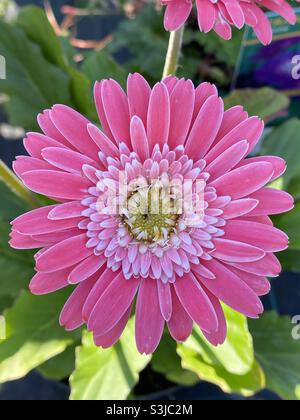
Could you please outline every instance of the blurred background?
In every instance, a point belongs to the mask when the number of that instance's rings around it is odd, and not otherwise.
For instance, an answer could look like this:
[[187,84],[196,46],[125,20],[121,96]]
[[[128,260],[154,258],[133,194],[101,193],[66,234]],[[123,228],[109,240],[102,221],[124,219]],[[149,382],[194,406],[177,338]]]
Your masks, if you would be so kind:
[[[0,158],[10,167],[15,156],[23,153],[22,138],[25,132],[36,130],[36,114],[55,103],[69,104],[92,119],[96,117],[91,95],[93,82],[106,77],[114,78],[124,85],[128,72],[139,71],[153,84],[160,79],[168,43],[168,36],[163,27],[163,11],[158,0],[48,0],[0,0],[0,54],[6,58],[6,80],[0,80]],[[196,85],[205,80],[216,84],[224,98],[227,107],[242,103],[251,115],[259,115],[267,124],[264,141],[256,152],[283,156],[288,162],[288,173],[277,183],[276,188],[284,188],[294,194],[297,204],[300,196],[300,77],[292,77],[293,66],[298,63],[292,59],[300,53],[300,23],[294,28],[290,28],[274,14],[269,14],[274,26],[275,41],[270,47],[263,47],[255,41],[251,30],[235,31],[232,42],[225,42],[213,34],[205,35],[199,33],[196,16],[192,16],[185,31],[183,50],[178,73],[179,77],[191,78]],[[140,380],[134,391],[135,397],[151,399],[293,399],[300,398],[300,342],[291,338],[292,325],[289,319],[300,313],[300,208],[298,203],[294,212],[275,219],[276,224],[291,235],[291,248],[281,256],[284,272],[280,278],[274,279],[272,293],[264,299],[265,308],[271,311],[275,334],[270,333],[265,344],[260,340],[257,358],[267,373],[267,381],[257,385],[235,384],[219,372],[206,375],[195,367],[179,373],[173,372],[174,366],[165,366],[163,350],[140,376]],[[1,368],[7,369],[7,354],[0,354],[0,399],[68,399],[70,391],[67,378],[74,368],[74,352],[76,339],[69,350],[73,355],[63,361],[62,371],[54,375],[51,369],[51,361],[28,374],[32,369],[24,369],[18,375],[1,374]],[[12,307],[22,288],[12,291],[6,285],[4,276],[14,279],[15,273],[8,270],[4,262],[0,261],[0,267],[4,283],[0,283],[0,313]],[[0,196],[0,213],[7,222],[14,217],[12,201],[7,190],[1,187]],[[260,331],[250,331],[263,340],[264,325]],[[25,288],[30,276],[17,280]],[[3,243],[0,248],[0,260],[7,251]],[[288,349],[283,346],[283,336],[289,341]],[[264,346],[271,350],[262,355]],[[56,33],[55,45],[50,43]],[[172,344],[166,343],[166,347],[173,349]],[[60,362],[53,360],[52,365]]]

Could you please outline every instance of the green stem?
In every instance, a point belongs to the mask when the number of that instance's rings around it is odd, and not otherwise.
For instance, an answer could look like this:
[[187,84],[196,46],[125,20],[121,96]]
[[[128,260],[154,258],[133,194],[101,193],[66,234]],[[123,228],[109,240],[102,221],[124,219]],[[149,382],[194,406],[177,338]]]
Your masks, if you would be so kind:
[[38,202],[33,195],[22,183],[15,175],[5,164],[1,159],[0,162],[0,180],[6,184],[8,188],[32,207],[34,208],[39,206]]
[[171,75],[176,75],[177,70],[182,46],[184,31],[184,25],[183,27],[176,31],[170,33],[169,43],[168,50],[166,58],[164,70],[163,74],[163,78],[164,78]]

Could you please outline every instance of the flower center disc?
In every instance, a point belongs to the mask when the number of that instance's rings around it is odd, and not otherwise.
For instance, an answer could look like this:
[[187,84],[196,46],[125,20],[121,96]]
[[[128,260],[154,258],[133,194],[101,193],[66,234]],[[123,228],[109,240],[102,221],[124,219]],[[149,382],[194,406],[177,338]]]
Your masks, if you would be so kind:
[[129,195],[126,206],[123,210],[123,222],[131,235],[139,241],[149,244],[158,244],[165,247],[173,232],[176,232],[176,228],[179,220],[179,208],[170,188],[162,186],[159,182],[153,184],[139,187]]

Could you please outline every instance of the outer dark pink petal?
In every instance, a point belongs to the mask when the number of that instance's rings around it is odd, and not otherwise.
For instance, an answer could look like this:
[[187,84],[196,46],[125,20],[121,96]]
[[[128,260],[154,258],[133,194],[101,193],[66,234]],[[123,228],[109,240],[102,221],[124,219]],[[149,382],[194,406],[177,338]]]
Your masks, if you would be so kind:
[[51,112],[51,118],[53,122],[58,129],[69,142],[80,152],[92,158],[93,159],[97,160],[98,156],[98,149],[88,134],[87,127],[90,122],[84,117],[79,113],[71,108],[64,105],[55,105]]
[[213,85],[207,82],[204,82],[199,85],[196,89],[195,94],[195,105],[194,112],[192,120],[192,125],[193,125],[198,115],[200,110],[204,104],[210,96],[218,96],[218,91],[215,85]]
[[61,143],[67,147],[72,149],[72,145],[68,141],[55,126],[51,119],[51,110],[45,110],[44,112],[38,115],[38,123],[45,135]]
[[115,141],[114,137],[110,129],[110,128],[105,112],[102,96],[102,89],[104,81],[104,80],[100,82],[96,82],[94,88],[94,97],[97,110],[99,118],[100,121],[103,129],[109,138],[110,140]]
[[130,317],[131,312],[131,308],[130,307],[127,311],[113,329],[101,336],[94,336],[94,341],[96,345],[101,347],[105,349],[112,347],[120,338],[127,324]]
[[82,283],[77,287],[68,300],[65,305],[61,313],[60,318],[60,325],[68,331],[72,331],[78,328],[84,324],[84,321],[82,315],[82,310],[86,299],[94,285],[98,277],[93,277],[88,280]]
[[131,119],[130,132],[131,130],[131,143],[134,151],[138,154],[142,161],[142,162],[146,160],[146,159],[150,157],[150,154],[149,145],[146,132],[145,127],[142,121],[139,117],[136,116]]
[[218,330],[215,332],[209,332],[203,331],[204,336],[205,336],[210,343],[215,346],[221,345],[225,342],[227,335],[227,325],[225,317],[224,312],[221,305],[219,300],[211,293],[210,293],[208,289],[205,288],[205,292],[206,292],[214,307],[218,320]]
[[125,93],[118,83],[113,80],[103,80],[101,92],[105,115],[111,132],[112,133],[117,144],[123,142],[130,146],[130,131],[129,133],[130,122],[129,107],[127,97]]
[[229,196],[234,199],[242,198],[253,193],[267,184],[273,175],[273,167],[270,163],[259,162],[257,163],[253,163],[234,170],[222,176],[210,184],[216,188],[219,195]]
[[36,240],[30,236],[21,234],[18,232],[14,230],[13,229],[10,236],[11,238],[9,244],[12,248],[17,249],[31,249],[42,248],[40,247],[51,245],[47,242],[42,243]]
[[262,6],[263,6],[272,11],[282,16],[288,22],[293,25],[297,22],[296,16],[293,7],[289,5],[287,1],[279,2],[279,3],[275,0],[262,0],[261,2]]
[[189,316],[179,300],[173,286],[171,287],[172,303],[172,315],[170,320],[168,323],[168,327],[171,335],[174,339],[179,342],[183,342],[187,340],[190,335],[191,335],[193,327],[193,322],[190,316]]
[[29,287],[31,292],[36,295],[42,295],[54,292],[61,289],[66,287],[69,285],[68,281],[68,277],[70,272],[72,268],[62,270],[51,273],[37,273],[32,279]]
[[227,206],[223,208],[223,212],[222,216],[225,220],[232,219],[246,215],[256,208],[258,204],[258,200],[247,198],[244,199],[236,200],[231,201]]
[[217,317],[212,304],[208,297],[205,293],[202,287],[200,286],[195,277],[192,273],[190,273],[181,278],[177,278],[174,285],[176,293],[181,303],[189,315],[200,327],[202,329],[206,331],[216,331],[218,327],[218,322]]
[[177,84],[171,94],[170,99],[170,107],[171,117],[169,137],[168,143],[171,149],[176,147],[185,143],[190,127],[193,115],[194,110],[195,98],[195,91],[193,83],[190,80],[186,81],[182,79]]
[[284,233],[278,229],[274,227],[260,223],[250,222],[252,221],[236,220],[232,220],[227,222],[226,226],[224,228],[225,234],[224,238],[243,242],[260,248],[267,252],[277,252],[282,251],[288,247],[288,236]]
[[13,169],[16,174],[21,178],[23,173],[25,173],[34,170],[45,170],[54,169],[53,166],[46,162],[40,159],[34,158],[27,156],[18,156],[14,162],[13,163]]
[[121,272],[111,283],[100,298],[94,308],[89,319],[88,324],[89,330],[93,331],[95,335],[103,335],[115,326],[123,316],[131,305],[140,284],[140,279],[132,279],[129,281],[126,280]]
[[249,148],[249,144],[246,140],[242,140],[229,148],[224,152],[208,166],[206,170],[210,175],[210,182],[228,172],[233,168],[245,157],[247,153]]
[[249,144],[249,153],[256,146],[263,132],[264,128],[264,123],[257,117],[252,117],[243,121],[238,125],[236,126],[220,140],[212,148],[208,153],[205,158],[208,164],[212,162],[216,158],[234,144],[242,140],[247,140]]
[[51,220],[64,220],[76,217],[80,217],[81,216],[83,211],[86,209],[80,202],[74,201],[75,202],[70,202],[55,206],[49,213],[47,217]]
[[272,31],[272,27],[270,22],[264,12],[255,4],[249,3],[249,5],[248,6],[257,19],[258,23],[257,24],[253,29],[256,34],[258,38],[264,45],[268,45],[271,43],[273,34]]
[[127,85],[127,90],[130,115],[132,117],[136,115],[141,119],[146,128],[147,122],[147,118],[149,102],[151,93],[151,89],[147,81],[139,74],[135,73],[136,74],[129,75]]
[[165,13],[164,24],[166,31],[174,31],[178,29],[185,23],[189,16],[192,10],[192,2],[188,0],[189,1],[178,0],[174,0],[168,3],[167,8]]
[[232,266],[232,271],[244,282],[259,296],[263,296],[268,294],[270,291],[271,287],[270,283],[266,277],[260,276],[242,271],[233,267]]
[[49,273],[67,268],[79,263],[92,254],[93,250],[87,248],[86,243],[87,239],[86,234],[82,234],[75,237],[70,238],[55,245],[48,249],[37,258],[37,270],[43,272]]
[[[75,267],[73,271],[70,274],[68,278],[69,283],[74,284],[76,284],[84,281],[88,278],[93,275],[100,270],[101,266],[102,268],[107,261],[107,260],[103,255],[101,256],[97,256],[93,254],[92,255]],[[100,272],[99,275],[100,277]]]
[[148,113],[147,122],[147,133],[149,142],[150,152],[151,152],[156,144],[162,146],[168,142],[169,131],[170,127],[170,100],[168,91],[164,83],[158,83],[153,89],[151,94]]
[[246,159],[240,162],[237,166],[237,167],[241,167],[246,165],[250,163],[261,162],[267,162],[271,163],[273,167],[274,173],[270,181],[272,181],[280,177],[286,170],[286,163],[282,158],[274,156],[256,156],[258,157],[254,157]]
[[254,274],[260,276],[272,277],[276,277],[281,273],[282,268],[278,260],[274,254],[268,254],[260,260],[255,262],[243,263],[233,263],[227,264],[246,272]]
[[31,190],[37,193],[45,195],[49,197],[56,197],[69,200],[81,200],[87,197],[87,190],[91,185],[90,181],[77,175],[57,171],[43,170],[31,171],[22,175],[22,179],[25,185]]
[[259,299],[255,293],[231,271],[222,264],[214,260],[209,261],[203,264],[212,271],[216,276],[216,280],[209,280],[204,278],[198,277],[199,281],[215,296],[233,309],[251,318],[257,318],[257,316],[263,312],[263,307]]
[[244,109],[242,106],[235,106],[225,111],[222,123],[214,144],[214,145],[220,141],[223,138],[237,126],[248,118],[248,114]]
[[49,163],[53,166],[62,170],[72,173],[81,174],[83,165],[88,164],[92,165],[96,163],[93,160],[82,154],[71,150],[60,148],[55,148],[49,147],[51,148],[46,148],[42,150],[42,156],[45,161]]
[[261,259],[265,256],[265,252],[260,248],[237,241],[227,239],[219,238],[214,239],[215,250],[210,254],[215,258],[228,262],[250,262],[257,261]]
[[32,210],[18,217],[11,222],[12,226],[16,228],[20,225],[29,225],[33,223],[38,223],[42,220],[46,218],[51,210],[55,209],[57,207],[54,205],[50,206],[47,206]]
[[202,32],[206,33],[210,32],[213,28],[214,27],[217,16],[217,9],[215,5],[209,0],[196,0],[197,9],[198,15],[198,21],[199,27]]
[[159,302],[162,315],[165,320],[168,321],[170,320],[172,313],[172,304],[171,287],[169,283],[164,284],[161,280],[157,282],[158,292]]
[[166,76],[162,81],[166,87],[167,87],[170,97],[172,93],[177,84],[178,84],[179,80],[177,77],[173,76]]
[[83,317],[86,322],[87,322],[95,306],[100,298],[113,280],[116,278],[117,274],[111,271],[113,270],[109,269],[106,269],[100,276],[98,280],[95,284],[92,290],[85,303],[83,310]]
[[223,0],[223,3],[230,18],[230,19],[237,28],[240,29],[245,25],[245,17],[242,9],[240,5],[240,2],[236,1],[228,0]]
[[157,281],[150,279],[143,279],[139,291],[137,301],[136,314],[135,318],[137,347],[140,353],[151,354],[157,349],[162,336],[165,321],[161,313],[157,288]]
[[27,134],[24,140],[24,146],[26,150],[31,156],[35,158],[42,159],[42,150],[47,147],[60,147],[58,148],[65,147],[61,143],[51,138],[38,133],[27,133]]
[[197,160],[204,157],[215,139],[222,121],[224,109],[224,105],[222,99],[215,96],[211,96],[205,102],[198,115],[193,126],[185,147],[186,154],[190,156],[192,159]]
[[251,197],[259,201],[258,206],[248,215],[255,216],[260,216],[280,214],[286,212],[290,211],[294,206],[294,200],[292,196],[286,192],[280,190],[269,188],[263,188],[251,195]]

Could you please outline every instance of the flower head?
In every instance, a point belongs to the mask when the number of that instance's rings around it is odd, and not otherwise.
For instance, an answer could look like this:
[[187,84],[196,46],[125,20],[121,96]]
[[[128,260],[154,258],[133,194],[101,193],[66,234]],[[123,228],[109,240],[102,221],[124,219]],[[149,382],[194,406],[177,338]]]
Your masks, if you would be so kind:
[[55,200],[57,204],[37,209],[21,216],[12,222],[11,246],[20,249],[40,248],[35,257],[37,273],[29,285],[34,294],[50,293],[72,284],[76,286],[61,314],[60,323],[69,331],[85,323],[94,334],[96,344],[108,348],[119,339],[131,314],[133,303],[136,297],[136,339],[139,352],[152,353],[158,345],[166,322],[173,339],[185,341],[192,332],[193,322],[199,325],[207,339],[216,346],[226,339],[226,322],[220,301],[249,317],[257,318],[263,311],[259,296],[267,294],[270,288],[267,276],[277,276],[282,268],[273,253],[288,248],[288,237],[274,227],[269,216],[290,210],[294,201],[286,192],[264,187],[267,183],[281,176],[285,169],[285,161],[275,156],[245,158],[257,145],[265,126],[258,117],[249,117],[240,105],[226,111],[214,85],[203,83],[196,90],[191,81],[169,77],[152,89],[139,74],[129,75],[127,93],[113,80],[105,80],[95,85],[95,99],[102,130],[68,106],[58,105],[38,116],[38,123],[45,134],[29,133],[23,142],[30,156],[19,156],[14,163],[14,170],[28,188]]
[[[286,0],[196,0],[199,27],[201,32],[207,33],[213,30],[221,37],[226,40],[231,39],[232,33],[232,26],[240,29],[247,25],[252,27],[260,41],[265,45],[269,44],[272,40],[272,28],[270,22],[262,9],[268,9],[279,14],[290,24],[296,24],[296,17],[293,9]],[[180,28],[187,20],[193,8],[193,0],[161,0],[162,4],[167,6],[165,17],[165,26],[166,30],[174,31]]]

